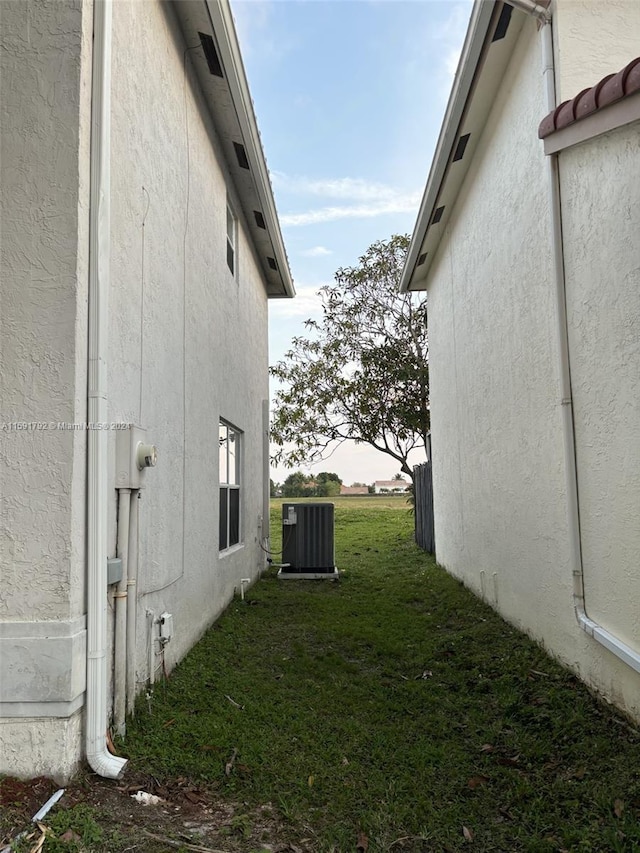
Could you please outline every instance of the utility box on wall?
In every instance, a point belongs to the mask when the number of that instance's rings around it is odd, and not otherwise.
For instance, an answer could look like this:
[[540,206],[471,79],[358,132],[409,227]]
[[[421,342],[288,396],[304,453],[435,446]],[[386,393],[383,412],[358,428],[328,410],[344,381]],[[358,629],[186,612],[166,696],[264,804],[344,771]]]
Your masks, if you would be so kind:
[[334,539],[334,503],[283,503],[282,508],[282,560],[283,566],[279,573],[279,578],[336,578],[338,574],[335,564]]

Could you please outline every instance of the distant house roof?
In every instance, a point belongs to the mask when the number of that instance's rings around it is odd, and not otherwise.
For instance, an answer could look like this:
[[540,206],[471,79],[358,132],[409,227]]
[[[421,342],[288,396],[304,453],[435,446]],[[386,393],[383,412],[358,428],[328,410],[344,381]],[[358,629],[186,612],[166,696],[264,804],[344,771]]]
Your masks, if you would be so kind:
[[409,485],[407,481],[403,479],[395,479],[393,480],[376,480],[373,485],[377,487],[396,488],[406,487]]
[[640,56],[627,64],[622,70],[615,74],[610,74],[606,76],[593,86],[582,91],[573,98],[560,104],[543,119],[539,126],[538,135],[540,139],[544,139],[553,133],[587,117],[606,107],[632,95],[640,92]]
[[340,493],[342,495],[364,495],[368,494],[368,487],[364,486],[341,486]]

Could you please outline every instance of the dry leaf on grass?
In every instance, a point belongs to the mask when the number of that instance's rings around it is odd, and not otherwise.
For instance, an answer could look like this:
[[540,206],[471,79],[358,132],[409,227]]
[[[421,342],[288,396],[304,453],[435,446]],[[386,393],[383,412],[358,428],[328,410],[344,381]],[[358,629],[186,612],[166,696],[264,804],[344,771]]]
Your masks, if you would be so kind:
[[472,791],[490,781],[488,776],[482,775],[476,775],[478,776],[471,777],[468,781],[468,786]]
[[462,827],[462,832],[464,839],[468,842],[472,842],[474,837],[473,833],[470,829],[465,826]]
[[625,807],[624,802],[620,799],[615,799],[614,806],[613,810],[616,817],[620,819],[623,817]]
[[363,832],[359,832],[356,847],[357,853],[366,853],[369,847],[369,841],[367,835]]

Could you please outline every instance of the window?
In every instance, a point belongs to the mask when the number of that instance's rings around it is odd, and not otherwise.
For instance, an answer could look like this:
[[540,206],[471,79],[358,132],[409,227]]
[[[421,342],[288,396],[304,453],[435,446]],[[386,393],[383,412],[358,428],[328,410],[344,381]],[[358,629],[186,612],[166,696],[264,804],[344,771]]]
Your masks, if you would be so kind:
[[232,274],[235,276],[236,264],[237,223],[237,218],[228,200],[227,202],[227,264]]
[[238,430],[221,420],[219,426],[219,473],[220,495],[219,532],[219,550],[223,551],[240,543],[240,475],[242,435]]

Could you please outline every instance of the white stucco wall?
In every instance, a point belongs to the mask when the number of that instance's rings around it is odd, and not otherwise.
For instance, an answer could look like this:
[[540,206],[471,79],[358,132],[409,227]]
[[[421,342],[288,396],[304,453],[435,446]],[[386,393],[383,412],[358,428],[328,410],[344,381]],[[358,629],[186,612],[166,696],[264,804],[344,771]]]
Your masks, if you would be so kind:
[[[149,472],[140,507],[140,552],[136,672],[140,683],[149,678],[146,611],[172,613],[175,633],[164,654],[167,669],[182,657],[228,603],[243,578],[256,579],[266,560],[260,545],[265,488],[264,402],[268,396],[267,297],[233,187],[169,3],[113,3],[111,218],[111,283],[109,295],[108,421],[142,424],[159,450],[158,467]],[[86,419],[87,285],[92,4],[87,0],[53,3],[0,3],[2,18],[2,327],[2,421],[85,423]],[[34,430],[0,431],[0,480],[2,497],[0,615],[0,773],[70,775],[81,757],[85,669],[85,529],[86,431]],[[220,556],[218,552],[218,421],[222,417],[243,432],[242,487],[242,544]],[[226,265],[226,192],[240,215],[235,278]],[[115,433],[109,433],[110,506],[108,556],[116,554]]]
[[640,551],[640,268],[640,127],[637,122],[560,153],[560,164],[572,386],[573,390],[586,604],[590,616],[629,645],[640,651],[640,577],[637,570]]
[[[158,467],[148,472],[140,506],[140,547],[137,673],[142,682],[148,677],[146,609],[172,612],[176,634],[165,650],[168,667],[181,658],[229,601],[243,577],[255,578],[265,563],[259,544],[259,518],[263,512],[263,442],[262,401],[268,397],[267,297],[241,215],[235,279],[226,264],[226,207],[227,191],[239,216],[241,208],[223,162],[217,138],[204,105],[171,8],[157,3],[121,2],[114,4],[112,151],[112,280],[110,306],[109,420],[139,423],[159,449]],[[218,556],[218,421],[222,417],[243,432],[242,501],[242,547]],[[115,469],[110,472],[112,491],[110,554],[115,554],[116,516]]]
[[[0,771],[28,775],[52,771],[63,777],[75,767],[81,750],[79,708],[83,704],[85,631],[84,608],[84,437],[54,428],[58,422],[86,421],[86,301],[88,172],[91,9],[81,2],[48,3],[35,0],[29,3],[0,3],[0,30],[2,37],[0,190],[2,234],[0,341],[0,420],[9,426],[0,432]],[[30,429],[12,429],[14,423],[32,423]]]
[[[546,112],[540,78],[540,49],[535,23],[526,21],[431,272],[429,287],[430,371],[437,560],[497,608],[510,621],[530,634],[593,686],[630,713],[640,716],[640,686],[637,675],[580,630],[574,615],[565,500],[546,165],[536,128]],[[628,141],[616,144],[609,165],[594,167],[598,154],[563,154],[563,186],[569,194],[570,277],[572,342],[576,359],[593,348],[578,374],[577,416],[585,419],[578,431],[583,525],[612,526],[612,531],[590,532],[585,539],[589,565],[586,581],[593,607],[628,639],[637,638],[637,617],[631,604],[637,594],[627,557],[638,550],[638,535],[616,537],[625,522],[637,525],[637,464],[628,464],[638,446],[637,394],[638,390],[637,334],[631,346],[637,307],[637,253],[631,234],[638,234],[636,164]],[[606,269],[613,270],[618,295],[603,316],[595,314],[606,295],[599,292]],[[623,346],[625,351],[623,388],[616,397],[607,386],[607,380]],[[592,267],[588,284],[582,281],[586,268],[608,240],[608,249]],[[607,419],[606,404],[614,399],[618,412],[613,423]],[[616,601],[626,594],[628,602],[615,618]],[[604,490],[613,506],[602,507]],[[603,394],[595,410],[590,408],[599,393]],[[611,601],[611,584],[620,588]],[[627,188],[618,192],[626,174]],[[612,261],[626,247],[625,257]],[[584,177],[588,159],[590,179]]]
[[555,48],[556,80],[558,103],[572,98],[584,89],[594,85],[605,76],[617,72],[638,55],[640,48],[640,3],[634,0],[555,0],[552,4]]
[[[480,142],[433,269],[429,289],[430,371],[437,559],[514,621],[541,639],[550,634],[563,644],[571,615],[571,578],[567,562],[559,408],[556,385],[553,292],[547,216],[548,210],[543,155],[535,133],[544,108],[539,74],[540,60],[535,22],[526,20],[516,50],[522,61],[512,61]],[[531,601],[540,602],[534,616]]]

